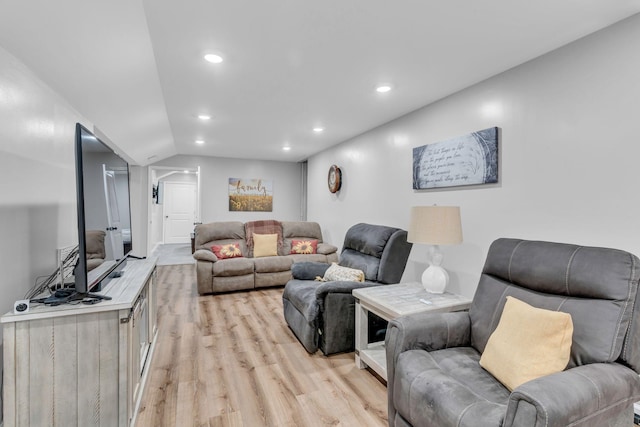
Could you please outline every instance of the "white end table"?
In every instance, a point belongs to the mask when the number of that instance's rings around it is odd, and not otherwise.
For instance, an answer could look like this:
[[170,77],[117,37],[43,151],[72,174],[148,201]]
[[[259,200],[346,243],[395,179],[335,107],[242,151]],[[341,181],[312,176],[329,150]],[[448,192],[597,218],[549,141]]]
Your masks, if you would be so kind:
[[392,285],[386,285],[367,288],[355,289],[352,293],[356,300],[355,309],[355,362],[358,369],[370,368],[386,381],[387,380],[386,357],[384,342],[368,343],[368,313],[373,313],[388,321],[404,315],[427,311],[432,312],[450,312],[467,310],[471,304],[471,299],[458,295],[446,292],[442,294],[433,294],[426,291],[421,283],[412,282]]

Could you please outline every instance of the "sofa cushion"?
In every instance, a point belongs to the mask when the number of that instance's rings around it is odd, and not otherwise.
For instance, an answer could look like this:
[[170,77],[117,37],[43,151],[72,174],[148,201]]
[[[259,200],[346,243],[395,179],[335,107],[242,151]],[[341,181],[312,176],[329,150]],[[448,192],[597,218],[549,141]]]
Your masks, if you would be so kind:
[[328,267],[331,262],[338,262],[338,257],[337,252],[329,255],[317,254],[290,254],[285,257],[292,259],[293,263],[312,262],[320,262],[324,264]]
[[338,248],[335,246],[330,244],[324,243],[318,243],[316,252],[319,254],[328,255],[336,253]]
[[196,249],[209,249],[213,242],[224,241],[245,240],[244,224],[242,222],[234,221],[225,222],[223,221],[197,225],[195,229],[195,243]]
[[317,240],[320,245],[322,242],[322,236],[321,229],[318,223],[314,222],[300,221],[282,221],[282,229],[284,241],[281,250],[280,255],[285,255],[290,254],[293,246],[292,240]]
[[317,252],[318,240],[314,239],[304,239],[300,240],[296,239],[291,239],[291,249],[290,254],[314,254]]
[[571,316],[566,313],[536,308],[515,298],[508,296],[497,327],[490,337],[480,360],[480,365],[492,374],[511,391],[527,381],[564,370],[569,360],[573,329]]
[[[533,306],[549,310],[560,310],[571,315],[574,327],[569,368],[590,363],[615,362],[621,354],[624,337],[630,322],[630,318],[637,292],[636,284],[640,261],[629,253],[617,250],[538,241],[527,241],[516,239],[498,239],[491,245],[469,313],[472,323],[471,345],[479,351],[483,352],[489,337],[496,327],[505,302],[505,297],[510,295]],[[600,268],[604,263],[608,265],[606,269]]]
[[278,256],[278,234],[261,234],[253,233],[253,257],[257,258],[261,257],[272,256]]
[[317,222],[305,221],[284,221],[280,224],[282,225],[283,236],[285,239],[298,238],[313,238],[322,241],[322,235],[320,226]]
[[399,230],[398,228],[360,223],[350,227],[346,234],[343,249],[348,249],[378,258],[380,258],[388,241],[392,234]]
[[471,347],[454,347],[447,349],[429,352],[422,350],[409,350],[398,355],[393,383],[387,386],[393,388],[393,403],[399,414],[413,426],[427,425],[432,426],[448,425],[479,426],[477,421],[481,418],[483,426],[501,426],[510,392],[489,373],[480,367],[479,362],[480,354]]
[[377,281],[380,264],[380,259],[376,257],[358,252],[350,249],[344,249],[341,253],[339,259],[339,265],[363,271],[365,275],[365,279],[373,282]]
[[244,224],[246,238],[246,242],[250,257],[254,257],[253,252],[254,249],[253,234],[277,234],[278,237],[277,242],[278,248],[282,247],[283,243],[282,226],[280,222],[275,220],[259,220],[255,221],[251,221]]
[[283,298],[290,302],[301,315],[309,322],[317,318],[318,310],[319,310],[318,305],[313,303],[316,299],[316,291],[320,282],[309,280],[299,280],[293,279],[288,282],[283,291]]
[[225,277],[230,276],[240,276],[254,273],[254,259],[242,258],[235,258],[220,260],[212,264],[212,272],[214,277],[219,276]]
[[228,243],[230,244],[218,245],[212,245],[211,249],[218,259],[226,259],[231,258],[242,257],[243,255],[241,251],[239,243]]
[[289,257],[273,256],[266,257],[259,257],[254,259],[254,265],[256,273],[270,273],[287,271],[291,270],[292,265],[293,261]]

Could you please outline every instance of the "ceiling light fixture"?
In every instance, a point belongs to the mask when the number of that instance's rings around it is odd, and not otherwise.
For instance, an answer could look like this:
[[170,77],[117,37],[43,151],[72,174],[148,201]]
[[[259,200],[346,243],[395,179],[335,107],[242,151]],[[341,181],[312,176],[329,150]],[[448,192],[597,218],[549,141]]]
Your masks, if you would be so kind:
[[284,151],[290,151],[291,149],[291,147],[289,146],[283,146],[282,149]]
[[223,62],[223,58],[219,55],[215,54],[206,54],[204,57],[205,60],[211,63],[217,64]]
[[195,142],[196,144],[200,144],[201,145],[205,143],[205,141],[203,140],[196,140]]
[[388,92],[393,88],[389,85],[381,85],[377,87],[376,90],[379,93],[384,93]]
[[204,121],[212,119],[210,115],[202,114],[201,114],[199,115],[198,116],[199,119]]
[[324,128],[320,127],[314,127],[313,130],[314,132],[319,133],[323,132],[324,130]]

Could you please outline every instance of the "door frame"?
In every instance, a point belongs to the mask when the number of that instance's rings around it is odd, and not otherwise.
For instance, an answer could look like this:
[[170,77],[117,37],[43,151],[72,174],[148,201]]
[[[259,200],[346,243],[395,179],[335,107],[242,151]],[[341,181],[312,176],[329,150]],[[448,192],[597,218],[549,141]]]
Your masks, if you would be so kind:
[[[154,185],[157,188],[159,180],[177,174],[191,173],[196,175],[196,212],[194,222],[201,222],[201,171],[200,166],[194,167],[160,166],[148,166],[148,194],[152,196]],[[147,253],[151,254],[156,247],[163,242],[154,241],[154,232],[153,211],[155,202],[153,197],[148,197],[147,210]],[[164,224],[161,224],[162,233],[164,233]]]

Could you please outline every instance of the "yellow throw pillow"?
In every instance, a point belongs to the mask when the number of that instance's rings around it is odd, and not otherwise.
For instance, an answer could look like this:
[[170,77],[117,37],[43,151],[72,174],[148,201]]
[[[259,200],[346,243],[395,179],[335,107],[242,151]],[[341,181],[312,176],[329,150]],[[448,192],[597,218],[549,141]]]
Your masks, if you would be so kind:
[[534,379],[564,370],[569,361],[572,342],[573,326],[571,315],[567,313],[537,308],[508,295],[498,326],[489,338],[485,349],[480,360],[480,365],[490,373],[511,391],[520,385]]
[[277,244],[278,234],[257,234],[253,233],[253,254],[254,258],[260,257],[273,256],[277,256]]

